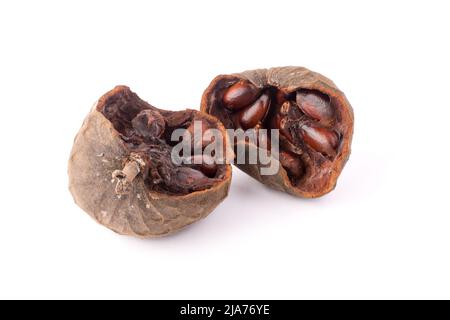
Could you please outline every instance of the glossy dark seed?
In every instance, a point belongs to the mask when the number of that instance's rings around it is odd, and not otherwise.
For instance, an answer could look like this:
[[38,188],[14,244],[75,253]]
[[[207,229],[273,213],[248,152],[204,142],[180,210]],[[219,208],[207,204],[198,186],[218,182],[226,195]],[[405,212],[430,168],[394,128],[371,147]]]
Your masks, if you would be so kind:
[[239,110],[253,103],[257,99],[260,92],[254,85],[247,81],[242,80],[228,88],[223,97],[223,101],[225,105],[225,107],[229,109],[234,111]]
[[297,104],[302,111],[307,115],[312,118],[319,121],[329,122],[333,119],[334,115],[334,111],[330,103],[329,97],[317,91],[311,90],[301,90],[297,92],[296,99]]
[[329,129],[317,126],[313,126],[303,125],[301,128],[301,132],[305,143],[313,149],[323,154],[331,156],[335,155],[339,142],[339,138],[335,131],[329,130]]
[[270,99],[267,94],[263,94],[262,96],[251,105],[245,109],[241,111],[239,116],[241,125],[244,130],[255,127],[260,121],[262,121],[267,114],[270,103]]

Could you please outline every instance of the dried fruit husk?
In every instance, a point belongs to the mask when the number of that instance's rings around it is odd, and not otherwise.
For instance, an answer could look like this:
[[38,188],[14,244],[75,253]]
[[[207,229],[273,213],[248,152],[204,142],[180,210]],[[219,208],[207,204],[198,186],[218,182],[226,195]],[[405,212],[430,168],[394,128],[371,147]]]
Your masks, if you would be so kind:
[[[223,122],[226,128],[237,128],[230,115],[230,111],[225,108],[223,100],[224,92],[233,85],[243,80],[249,82],[261,90],[271,90],[270,88],[281,91],[287,96],[303,89],[316,91],[326,95],[330,98],[330,103],[335,107],[336,119],[333,125],[340,134],[340,139],[338,148],[332,159],[308,154],[289,143],[286,138],[280,137],[281,148],[288,146],[290,151],[303,153],[301,157],[304,173],[301,178],[294,181],[282,165],[275,175],[261,175],[260,167],[267,167],[260,164],[236,164],[237,167],[265,185],[277,190],[301,197],[310,198],[319,197],[331,191],[335,188],[338,178],[350,155],[354,120],[353,109],[342,91],[329,79],[320,74],[301,67],[290,66],[267,69],[250,70],[245,72],[228,75],[219,75],[212,81],[202,96],[201,110],[213,115]],[[237,143],[244,143],[248,151],[258,149],[256,145],[247,141],[238,141]],[[278,161],[275,157],[271,161]]]
[[[118,86],[100,98],[88,115],[75,139],[68,166],[69,181],[69,187],[76,203],[93,218],[99,223],[120,234],[146,238],[169,235],[205,217],[213,211],[219,203],[227,197],[231,180],[231,166],[227,164],[219,165],[221,171],[218,179],[212,186],[204,190],[190,192],[186,194],[179,194],[150,189],[141,171],[127,187],[128,191],[121,194],[118,189],[118,181],[112,177],[115,172],[121,172],[133,159],[133,154],[120,133],[106,117],[100,111],[108,101],[126,99],[131,96],[138,108],[150,108],[160,111],[163,116],[171,116],[172,121],[183,121],[175,118],[186,117],[186,113],[169,111],[158,109],[139,99],[128,87]],[[224,128],[220,122],[210,115],[202,114],[198,111],[190,110],[191,115],[205,120],[224,133]]]

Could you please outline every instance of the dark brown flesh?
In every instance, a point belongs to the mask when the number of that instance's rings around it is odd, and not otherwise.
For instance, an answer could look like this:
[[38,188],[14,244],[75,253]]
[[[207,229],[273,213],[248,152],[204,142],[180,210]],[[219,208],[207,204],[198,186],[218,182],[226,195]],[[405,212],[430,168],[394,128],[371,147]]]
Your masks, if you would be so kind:
[[[176,165],[172,161],[171,154],[173,146],[178,143],[170,141],[172,133],[175,129],[186,129],[193,132],[193,121],[201,121],[203,129],[215,128],[215,124],[197,111],[189,110],[175,112],[157,109],[141,99],[134,93],[129,90],[119,91],[116,95],[112,96],[98,109],[112,124],[119,133],[127,149],[132,153],[139,155],[145,162],[143,173],[146,184],[149,189],[158,192],[172,194],[186,194],[197,191],[208,189],[224,179],[226,165],[212,163],[213,159],[200,158],[202,161],[193,161],[189,164]],[[191,154],[192,161],[199,157]]]
[[303,179],[311,163],[319,165],[326,161],[332,162],[337,155],[341,141],[341,134],[338,123],[339,119],[337,111],[329,96],[317,90],[307,89],[299,89],[293,92],[288,92],[273,86],[258,88],[248,81],[240,79],[228,80],[218,84],[212,94],[215,102],[209,112],[223,121],[226,127],[248,129],[254,128],[279,129],[280,135],[280,150],[279,159],[281,164],[288,174],[292,184],[296,186],[304,182]]

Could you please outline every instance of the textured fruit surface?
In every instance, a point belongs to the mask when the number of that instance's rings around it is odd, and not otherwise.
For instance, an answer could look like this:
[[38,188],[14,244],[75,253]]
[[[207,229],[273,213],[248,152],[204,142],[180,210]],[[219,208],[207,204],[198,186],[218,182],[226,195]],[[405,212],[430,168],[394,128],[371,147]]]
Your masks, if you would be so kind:
[[69,175],[70,190],[77,204],[99,223],[121,234],[148,237],[164,236],[177,231],[194,222],[207,216],[227,196],[231,179],[231,167],[227,164],[212,166],[201,162],[194,167],[188,164],[176,166],[170,160],[171,145],[166,141],[175,128],[188,127],[194,119],[206,122],[209,126],[224,131],[223,126],[213,117],[201,114],[193,110],[174,112],[157,109],[142,100],[127,87],[121,86],[114,89],[103,96],[88,115],[75,140],[70,158],[68,171]]

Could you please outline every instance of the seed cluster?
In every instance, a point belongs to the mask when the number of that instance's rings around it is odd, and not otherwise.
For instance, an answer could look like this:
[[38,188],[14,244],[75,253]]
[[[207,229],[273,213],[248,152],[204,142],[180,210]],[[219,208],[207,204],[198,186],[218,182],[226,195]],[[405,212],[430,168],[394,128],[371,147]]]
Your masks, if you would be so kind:
[[[235,164],[238,168],[269,187],[301,197],[319,197],[333,190],[350,154],[353,131],[353,109],[343,93],[331,80],[320,74],[302,67],[289,66],[266,69],[247,70],[243,72],[215,77],[202,95],[201,110],[218,118],[227,129],[251,129],[257,132],[247,132],[248,136],[256,136],[258,140],[235,137],[235,141],[248,146],[247,153],[256,151],[255,147],[266,149],[273,159],[277,159],[281,165],[281,169],[276,173],[271,175],[262,174],[262,170],[267,164],[267,160],[262,159],[256,163],[239,164],[239,157]],[[272,136],[273,128],[279,131],[279,149],[273,144],[278,141]],[[268,131],[260,132],[263,128]]]
[[294,177],[299,178],[303,172],[300,156],[305,152],[316,152],[325,157],[334,157],[339,146],[340,136],[334,127],[335,121],[335,111],[328,96],[316,90],[302,89],[292,93],[288,93],[273,87],[259,89],[247,80],[240,80],[224,90],[222,100],[224,111],[229,113],[235,128],[241,128],[245,130],[253,128],[263,128],[278,129],[284,141],[284,149],[280,153],[280,161],[284,168]]

